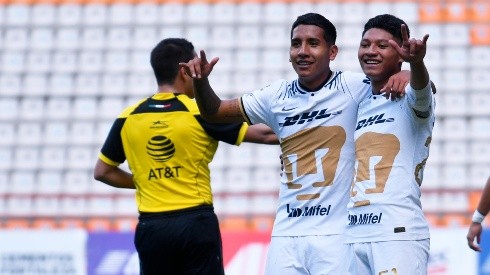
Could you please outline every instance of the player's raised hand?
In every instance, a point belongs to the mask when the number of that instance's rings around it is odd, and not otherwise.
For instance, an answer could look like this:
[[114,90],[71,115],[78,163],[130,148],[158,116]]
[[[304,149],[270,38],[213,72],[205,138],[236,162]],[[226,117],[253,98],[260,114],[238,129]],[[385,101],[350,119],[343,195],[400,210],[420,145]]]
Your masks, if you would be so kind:
[[393,40],[388,41],[391,45],[398,53],[403,60],[410,63],[414,63],[423,61],[424,56],[425,58],[426,52],[427,41],[429,37],[428,33],[420,40],[413,38],[409,38],[406,25],[402,24],[401,27],[401,31],[403,40],[401,47]]
[[215,64],[218,62],[219,58],[217,57],[213,58],[209,63],[208,61],[205,54],[204,50],[200,50],[200,57],[196,57],[188,62],[186,63],[179,63],[180,67],[184,68],[185,69],[187,74],[193,78],[196,79],[207,78],[211,72]]

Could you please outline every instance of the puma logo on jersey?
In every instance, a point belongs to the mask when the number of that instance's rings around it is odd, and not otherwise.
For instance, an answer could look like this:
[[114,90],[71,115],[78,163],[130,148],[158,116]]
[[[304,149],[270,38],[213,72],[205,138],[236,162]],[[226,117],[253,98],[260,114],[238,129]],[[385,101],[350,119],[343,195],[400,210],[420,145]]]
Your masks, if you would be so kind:
[[358,121],[357,125],[356,130],[358,130],[364,127],[370,126],[374,124],[378,124],[388,122],[394,122],[394,118],[384,118],[384,113],[380,114],[379,114],[369,117],[369,118]]
[[342,113],[342,110],[338,111],[331,112],[327,112],[328,108],[318,111],[306,112],[299,115],[292,116],[290,117],[286,117],[284,122],[279,124],[280,127],[291,126],[297,124],[303,124],[306,122],[310,122],[314,120],[322,119],[327,118],[331,116],[338,115]]
[[323,216],[328,215],[330,211],[331,205],[328,205],[328,207],[322,207],[321,205],[311,206],[307,206],[303,209],[299,208],[291,208],[289,204],[287,204],[287,209],[288,217],[315,216]]
[[348,217],[349,221],[349,225],[353,225],[372,224],[377,224],[381,223],[382,213],[381,211],[379,214],[372,213],[368,213],[355,215],[350,215],[350,213]]

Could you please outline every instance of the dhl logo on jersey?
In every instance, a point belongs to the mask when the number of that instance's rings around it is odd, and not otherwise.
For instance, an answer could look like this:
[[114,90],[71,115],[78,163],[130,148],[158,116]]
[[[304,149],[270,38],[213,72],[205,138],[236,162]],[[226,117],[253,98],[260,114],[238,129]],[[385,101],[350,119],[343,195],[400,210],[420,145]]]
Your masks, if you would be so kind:
[[294,217],[315,216],[324,216],[329,214],[331,208],[331,204],[326,207],[322,207],[321,205],[309,206],[304,207],[304,209],[300,208],[292,208],[288,203],[287,206],[286,204],[287,208],[288,217]]
[[364,127],[370,126],[374,124],[386,123],[390,122],[394,122],[394,118],[384,118],[384,113],[380,114],[379,114],[369,117],[369,118],[358,121],[357,125],[356,130],[358,130]]
[[283,123],[279,123],[279,126],[283,127],[290,126],[297,124],[303,124],[307,122],[310,122],[314,120],[323,119],[327,118],[331,116],[338,115],[342,113],[342,110],[338,111],[330,112],[329,113],[328,108],[317,111],[307,112],[306,112],[299,115],[291,116],[286,117]]

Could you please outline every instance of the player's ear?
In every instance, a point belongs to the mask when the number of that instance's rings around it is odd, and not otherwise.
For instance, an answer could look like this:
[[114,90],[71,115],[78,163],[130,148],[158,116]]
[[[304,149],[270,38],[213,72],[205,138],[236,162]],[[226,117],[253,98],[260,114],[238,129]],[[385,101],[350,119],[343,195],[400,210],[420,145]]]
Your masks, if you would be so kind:
[[186,69],[183,67],[179,67],[179,71],[177,77],[180,78],[184,78],[185,80],[185,77],[189,76],[187,77],[191,77],[188,75],[187,76]]
[[334,44],[329,47],[329,57],[330,61],[331,61],[335,60],[336,56],[338,53],[338,47]]

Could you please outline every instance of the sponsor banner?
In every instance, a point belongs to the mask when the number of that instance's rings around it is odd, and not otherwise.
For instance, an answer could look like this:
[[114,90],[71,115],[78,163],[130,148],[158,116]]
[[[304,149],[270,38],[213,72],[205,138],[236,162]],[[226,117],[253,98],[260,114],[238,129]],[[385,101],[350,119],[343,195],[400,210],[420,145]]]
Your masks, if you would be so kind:
[[[138,256],[133,243],[134,233],[90,233],[88,239],[87,251],[88,269],[88,275],[135,275],[139,274],[139,265]],[[259,275],[263,273],[267,250],[270,239],[270,232],[260,232],[240,231],[236,232],[222,231],[224,262],[227,275]]]
[[477,275],[477,254],[467,246],[466,236],[468,228],[455,228],[441,229],[431,228],[430,256],[429,261],[429,275]]
[[222,231],[224,261],[225,269],[225,273],[228,275],[261,275],[265,269],[265,264],[269,242],[270,242],[270,232],[237,231]]
[[480,245],[481,247],[481,253],[478,253],[478,267],[479,273],[477,274],[484,275],[490,275],[490,229],[488,228],[484,228],[483,232],[482,232]]
[[[138,257],[133,244],[134,233],[95,233],[89,235],[88,244],[88,275],[139,275],[139,268]],[[467,232],[467,228],[458,228],[454,229],[431,229],[431,243],[428,275],[477,275],[477,253],[473,253],[467,246],[465,237]],[[265,268],[265,264],[270,237],[270,232],[234,231],[222,231],[225,270],[227,275],[262,275]],[[487,232],[488,245],[483,247],[481,266],[486,263],[488,273],[479,274],[490,274],[490,233]]]
[[5,275],[15,274],[58,275],[86,275],[86,258],[85,251],[87,235],[85,231],[81,230],[17,230],[4,230],[0,231],[0,274]]
[[137,253],[134,244],[134,232],[122,233],[96,232],[98,233],[90,233],[88,237],[87,251],[88,269],[88,275],[134,275],[139,274],[139,262]]

